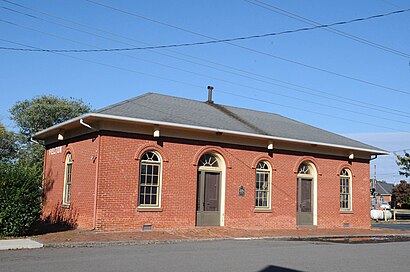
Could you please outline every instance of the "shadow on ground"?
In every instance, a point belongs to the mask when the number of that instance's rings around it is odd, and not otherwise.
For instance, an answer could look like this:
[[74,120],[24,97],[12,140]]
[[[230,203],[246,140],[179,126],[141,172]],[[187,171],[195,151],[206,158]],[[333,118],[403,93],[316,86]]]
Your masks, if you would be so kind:
[[400,242],[409,242],[410,240],[410,236],[402,236],[398,235],[396,236],[392,236],[370,237],[350,237],[325,238],[327,237],[321,238],[303,238],[291,239],[289,240],[298,241],[304,241],[325,242],[335,243],[354,244],[360,244],[379,243]]
[[53,233],[62,232],[75,229],[75,227],[71,225],[62,223],[52,223],[48,220],[44,220],[46,221],[41,221],[34,224],[32,229],[28,235],[29,236],[33,236],[42,235],[50,233]]
[[303,272],[299,270],[296,270],[288,268],[282,267],[271,265],[270,265],[259,271],[257,272]]

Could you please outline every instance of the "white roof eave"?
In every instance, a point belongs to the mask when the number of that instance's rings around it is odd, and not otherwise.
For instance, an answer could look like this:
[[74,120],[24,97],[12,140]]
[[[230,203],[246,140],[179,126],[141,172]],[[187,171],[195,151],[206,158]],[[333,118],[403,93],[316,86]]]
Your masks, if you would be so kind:
[[54,130],[59,129],[69,124],[88,118],[92,117],[102,119],[125,121],[138,123],[151,124],[155,125],[189,129],[202,131],[217,132],[248,137],[289,142],[305,144],[312,144],[320,146],[330,147],[343,149],[347,149],[353,151],[360,151],[370,153],[374,155],[388,155],[389,152],[380,150],[376,150],[349,146],[334,144],[319,142],[303,140],[281,137],[259,134],[243,132],[199,126],[183,124],[168,122],[151,120],[129,117],[119,116],[106,114],[94,113],[89,113],[73,119],[72,119],[56,125],[36,133],[32,136],[35,139],[46,133],[50,132]]

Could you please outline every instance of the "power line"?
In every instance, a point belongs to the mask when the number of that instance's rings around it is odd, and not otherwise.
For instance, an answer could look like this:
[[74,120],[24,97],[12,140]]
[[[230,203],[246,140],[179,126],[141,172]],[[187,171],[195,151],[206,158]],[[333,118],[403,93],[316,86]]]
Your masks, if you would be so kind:
[[406,131],[398,130],[393,128],[374,124],[366,122],[351,119],[333,115],[323,113],[310,110],[303,108],[295,107],[281,104],[252,97],[241,95],[236,93],[228,92],[228,91],[213,89],[219,92],[234,96],[239,97],[250,100],[282,107],[289,108],[294,110],[312,113],[318,115],[327,117],[335,119],[343,120],[351,122],[363,124],[377,127],[392,130],[399,132],[408,132]]
[[[337,29],[330,27],[326,27],[322,29],[332,32],[336,34],[350,39],[370,46],[401,56],[406,58],[410,58],[410,54],[376,43],[365,39]],[[244,0],[247,2],[254,5],[268,10],[288,17],[296,20],[301,21],[310,25],[318,26],[322,24],[321,23],[296,14],[267,3],[262,1],[256,0],[251,1],[249,0]]]
[[[356,78],[309,65],[299,62],[291,60],[268,53],[256,50],[246,47],[234,44],[229,41],[247,38],[245,37],[221,40],[218,42],[223,42],[240,48],[284,61],[303,66],[312,69],[363,83],[377,87],[404,94],[410,95],[410,93],[406,91],[382,85],[374,83],[369,81]],[[27,51],[57,52],[89,52],[116,51],[148,49],[175,47],[179,45],[165,45],[161,46],[138,47],[130,48],[122,48],[100,49],[61,49],[57,50],[53,49],[14,48],[8,47],[0,47],[0,49],[6,50]],[[95,2],[96,1],[86,0],[89,2],[118,11],[151,21],[187,32],[213,39],[213,41],[201,42],[195,44],[215,43],[219,40],[192,31],[177,27],[141,16],[106,5]],[[322,28],[343,23],[367,20],[371,18],[376,18],[398,13],[410,11],[410,9],[406,9],[383,14],[375,15],[343,22],[333,23],[334,24],[321,25]],[[247,36],[250,37],[262,37],[270,34],[265,34],[263,35]],[[190,44],[178,44],[184,46],[193,45],[196,43]],[[305,30],[309,29],[320,28],[318,27],[311,28],[305,28]],[[12,3],[11,1],[3,0],[5,2]],[[4,9],[13,10],[9,8],[3,7]],[[289,32],[288,30],[281,33]],[[303,29],[298,30],[303,32]]]
[[[13,23],[2,20],[5,22],[21,27],[44,34],[78,43],[85,44],[74,40],[68,39],[63,37],[52,34],[27,27],[26,27]],[[134,70],[127,69],[121,68],[114,66],[92,61],[86,60],[79,58],[75,58],[77,59],[115,68],[129,71],[150,76],[154,76],[153,75],[145,73],[138,72]],[[302,101],[329,107],[328,105],[310,101],[304,99],[296,98],[291,96],[281,95],[282,96],[289,98],[300,100]],[[237,84],[233,82],[217,78],[214,79],[222,81],[247,88],[256,89],[253,87],[241,84]],[[208,76],[193,72],[181,69],[166,65],[160,64],[160,65],[175,69],[177,69],[185,72],[189,72],[201,76],[208,77]],[[359,123],[371,125],[379,127],[388,128],[386,129],[397,130],[392,128],[391,128],[364,122],[359,122]],[[380,117],[353,111],[349,111],[351,112],[383,119],[387,119]],[[172,81],[188,85],[192,85],[188,83],[179,81],[171,80]],[[264,92],[272,93],[262,89],[257,88],[256,90]],[[154,77],[167,80],[171,79],[155,76]],[[349,119],[345,118],[338,118],[343,120],[354,121]],[[38,48],[22,44],[21,45],[32,48]],[[64,56],[68,56],[60,53],[52,52],[51,53],[59,54]],[[2,40],[9,42],[16,44],[16,43],[6,40]],[[194,85],[196,87],[200,88],[202,87]],[[347,109],[342,108],[338,109],[345,110]],[[121,55],[127,56],[129,55],[122,54]],[[317,113],[317,114],[325,115],[321,113]],[[393,120],[389,119],[391,121],[395,121],[397,120]],[[403,122],[398,121],[396,122],[403,123]],[[152,62],[158,64],[160,63]],[[330,108],[335,108],[334,106]],[[142,60],[138,58],[136,58],[140,60]],[[89,45],[92,46],[94,45]],[[129,56],[132,57],[134,56]],[[147,61],[150,62],[152,61]]]
[[[142,61],[156,64],[165,67],[181,71],[199,76],[216,80],[234,85],[261,92],[265,93],[274,94],[278,96],[284,97],[321,106],[353,113],[361,115],[385,120],[395,122],[402,124],[410,124],[410,123],[396,120],[384,117],[376,116],[371,114],[350,110],[342,107],[334,106],[305,99],[271,91],[247,85],[234,82],[228,80],[210,76],[188,70],[183,69],[156,62],[147,60],[133,56],[117,52],[117,54],[135,59]],[[79,42],[80,41],[70,39],[53,34],[42,31],[37,30],[29,27],[20,25],[15,23],[3,20],[0,19],[1,21],[23,28],[61,39],[67,40],[76,43],[96,47],[96,46]],[[49,52],[52,53],[58,53],[56,52]],[[6,39],[2,41],[7,41]],[[58,25],[65,26],[60,24]],[[51,23],[53,22],[47,21]]]
[[[401,132],[406,132],[408,131],[403,131],[393,128],[374,124],[356,120],[349,119],[343,117],[326,114],[296,107],[284,105],[251,97],[240,95],[233,93],[225,91],[217,90],[219,92],[234,96],[252,100],[255,101],[287,108],[291,108],[291,109],[315,114],[336,119],[348,121],[354,123],[366,124],[367,125],[391,130]],[[120,67],[113,65],[95,61],[64,54],[62,53],[50,52],[50,53],[59,55],[67,57],[74,59],[83,61],[107,67],[143,75],[153,77],[160,79],[174,82],[202,89],[204,87],[177,80],[166,78],[159,76],[126,68]],[[21,43],[4,40],[0,39],[1,40],[9,42],[17,45],[26,47],[31,48],[36,48],[40,49],[40,48]]]
[[[155,78],[159,79],[173,82],[193,87],[201,89],[205,87],[178,80],[168,78],[144,72],[137,71],[132,69],[121,67],[113,65],[100,62],[68,55],[61,53],[51,52],[49,53],[55,54],[74,59],[99,65],[112,68],[119,70],[130,72],[138,74]],[[42,49],[37,47],[17,42],[10,41],[6,40],[0,38],[0,40],[8,42],[13,44],[30,48],[38,49]]]
[[[308,31],[321,28],[325,28],[338,25],[342,25],[357,22],[374,19],[401,13],[410,11],[410,9],[397,10],[397,11],[360,18],[328,24],[324,24],[311,27],[302,28],[277,32],[254,35],[239,37],[224,39],[214,39],[210,41],[205,41],[190,43],[171,44],[167,45],[161,45],[142,47],[120,48],[89,49],[40,49],[18,48],[14,48],[0,47],[0,49],[5,50],[23,51],[42,52],[50,52],[73,53],[103,52],[122,51],[149,50],[157,49],[170,48],[191,46],[202,45],[231,42],[251,39],[268,37],[294,33],[305,31]],[[18,12],[10,8],[2,6],[3,9],[10,10],[16,12]],[[10,3],[10,1],[4,0],[2,1]],[[89,1],[94,3],[94,1]]]
[[[252,52],[265,56],[280,60],[294,64],[314,70],[320,71],[325,73],[344,78],[369,85],[376,87],[403,94],[410,95],[410,92],[375,83],[365,80],[357,78],[318,67],[317,67],[300,62],[292,60],[282,57],[265,52],[239,45],[229,42],[224,42],[227,44]],[[176,26],[156,20],[152,19],[127,11],[120,9],[104,4],[99,3],[95,1],[89,0],[85,1],[122,13],[142,19],[175,29],[199,36],[214,40],[218,40],[216,38],[196,32],[191,30]]]
[[[245,96],[225,91],[216,90],[223,93],[256,101],[269,104],[287,108],[291,108],[291,109],[305,112],[309,112],[315,114],[336,119],[343,120],[355,123],[365,124],[370,126],[382,128],[401,132],[405,131],[398,130],[390,127],[382,126],[366,122],[354,120],[337,116],[322,113],[296,107],[288,106],[277,103],[272,102]],[[56,53],[52,52],[52,53],[68,57],[75,59],[92,63],[104,66],[126,71],[140,74],[165,80],[172,81],[178,83],[195,87],[202,89],[204,87],[185,82],[166,78],[150,74],[116,66],[99,62],[89,60],[71,56],[60,53]],[[37,48],[32,46],[20,43],[12,42],[15,44],[32,48]]]
[[388,151],[392,153],[401,152],[407,152],[407,150],[410,150],[410,148],[405,148],[398,150],[390,151]]
[[391,1],[384,0],[380,0],[383,2],[388,4],[397,8],[401,8],[401,7],[395,4],[390,2]]
[[[396,113],[401,111],[390,109],[391,108],[376,105],[362,101],[359,101],[348,98],[342,96],[332,95],[326,92],[321,91],[305,87],[291,83],[256,74],[229,66],[213,62],[212,63],[249,74],[255,75],[259,77],[265,78],[301,88],[313,91],[313,92],[302,91],[291,87],[258,79],[218,68],[212,66],[199,63],[158,52],[152,51],[157,54],[163,55],[192,63],[225,72],[237,75],[243,77],[277,86],[305,94],[307,93],[323,98],[340,102],[340,98],[346,101],[343,103],[379,111],[402,116],[409,117],[409,115],[405,112],[401,112],[405,114]],[[130,45],[126,43],[120,41],[96,34],[92,32],[85,31],[38,17],[34,15],[13,10],[9,10],[32,18],[54,24],[77,31],[108,40]],[[134,40],[117,34],[96,28],[93,28],[86,25],[82,24],[40,11],[18,4],[5,0],[4,1],[22,8],[37,12],[55,18],[88,28],[106,33],[123,38]],[[170,68],[175,69],[209,78],[208,76],[177,68],[160,63],[154,62],[128,55],[122,54],[123,55],[143,61],[152,63]],[[12,23],[8,22],[8,23],[34,31],[39,32],[37,30]],[[210,61],[184,54],[179,53],[179,54],[209,62]],[[57,36],[57,38],[61,38],[67,40],[78,43],[79,42],[75,41]],[[42,32],[39,33],[55,36],[57,35]],[[215,78],[213,79],[224,81],[232,84],[232,82]],[[327,94],[325,95],[320,95],[313,93],[316,92]],[[397,121],[383,117],[382,119],[393,121]],[[381,110],[380,108],[388,109],[390,111]],[[369,116],[379,118],[370,114]],[[369,106],[364,106],[363,104],[371,105]],[[276,92],[268,92],[274,94]],[[175,51],[167,50],[176,53]],[[331,98],[332,96],[338,99]],[[350,101],[352,101],[358,102],[356,103]],[[347,110],[344,107],[343,110]]]
[[[354,123],[358,123],[381,128],[402,132],[405,132],[403,131],[392,128],[365,122],[350,119],[332,115],[324,114],[322,113],[296,107],[288,106],[280,104],[251,97],[240,95],[233,93],[225,91],[217,90],[219,92],[234,96],[248,99],[260,102],[291,109],[306,112],[308,112],[322,116],[336,119],[348,121]],[[70,58],[87,62],[100,65],[107,67],[125,71],[140,74],[147,76],[158,78],[164,80],[171,81],[182,84],[187,85],[198,88],[203,89],[203,87],[196,85],[177,80],[162,77],[142,72],[136,71],[131,69],[120,67],[113,65],[81,58],[61,53],[52,52],[52,53]],[[36,48],[40,49],[40,48],[33,46],[21,43],[8,41],[9,42],[21,46],[32,48]]]

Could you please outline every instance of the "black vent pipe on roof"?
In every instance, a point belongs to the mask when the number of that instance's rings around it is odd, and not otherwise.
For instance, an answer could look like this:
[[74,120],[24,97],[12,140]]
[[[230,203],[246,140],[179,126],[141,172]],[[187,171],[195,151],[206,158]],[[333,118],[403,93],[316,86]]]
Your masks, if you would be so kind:
[[208,98],[207,102],[210,103],[214,103],[214,101],[212,99],[212,92],[214,88],[215,87],[209,86],[207,87],[208,91]]

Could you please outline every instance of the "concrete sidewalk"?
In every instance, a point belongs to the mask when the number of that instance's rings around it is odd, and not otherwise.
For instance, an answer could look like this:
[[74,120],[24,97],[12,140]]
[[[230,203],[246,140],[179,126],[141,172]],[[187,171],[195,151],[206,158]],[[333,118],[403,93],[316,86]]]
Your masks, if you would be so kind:
[[393,237],[397,236],[406,237],[410,237],[410,231],[405,230],[377,229],[307,229],[307,228],[283,230],[274,229],[266,230],[258,230],[240,229],[224,227],[199,227],[191,229],[168,231],[156,231],[110,232],[101,232],[77,229],[68,231],[44,234],[32,238],[48,247],[77,247],[123,245],[147,244],[158,243],[172,243],[186,241],[202,241],[232,239],[278,239],[282,240],[303,239],[340,238],[379,237]]
[[252,239],[267,239],[290,240],[300,239],[302,240],[333,239],[358,239],[396,237],[405,237],[407,240],[410,236],[410,230],[399,230],[378,228],[366,229],[324,229],[310,228],[288,229],[263,229],[259,230],[253,229],[243,229],[224,227],[195,227],[197,228],[179,230],[159,231],[104,232],[77,229],[73,230],[58,231],[30,237],[32,239],[18,239],[0,240],[0,249],[16,249],[48,247],[83,247],[145,244],[187,242],[190,241],[203,241],[233,239],[239,239],[243,240]]
[[32,249],[39,248],[43,247],[43,244],[33,240],[29,239],[7,239],[5,240],[0,240],[0,250],[5,250],[24,249]]

